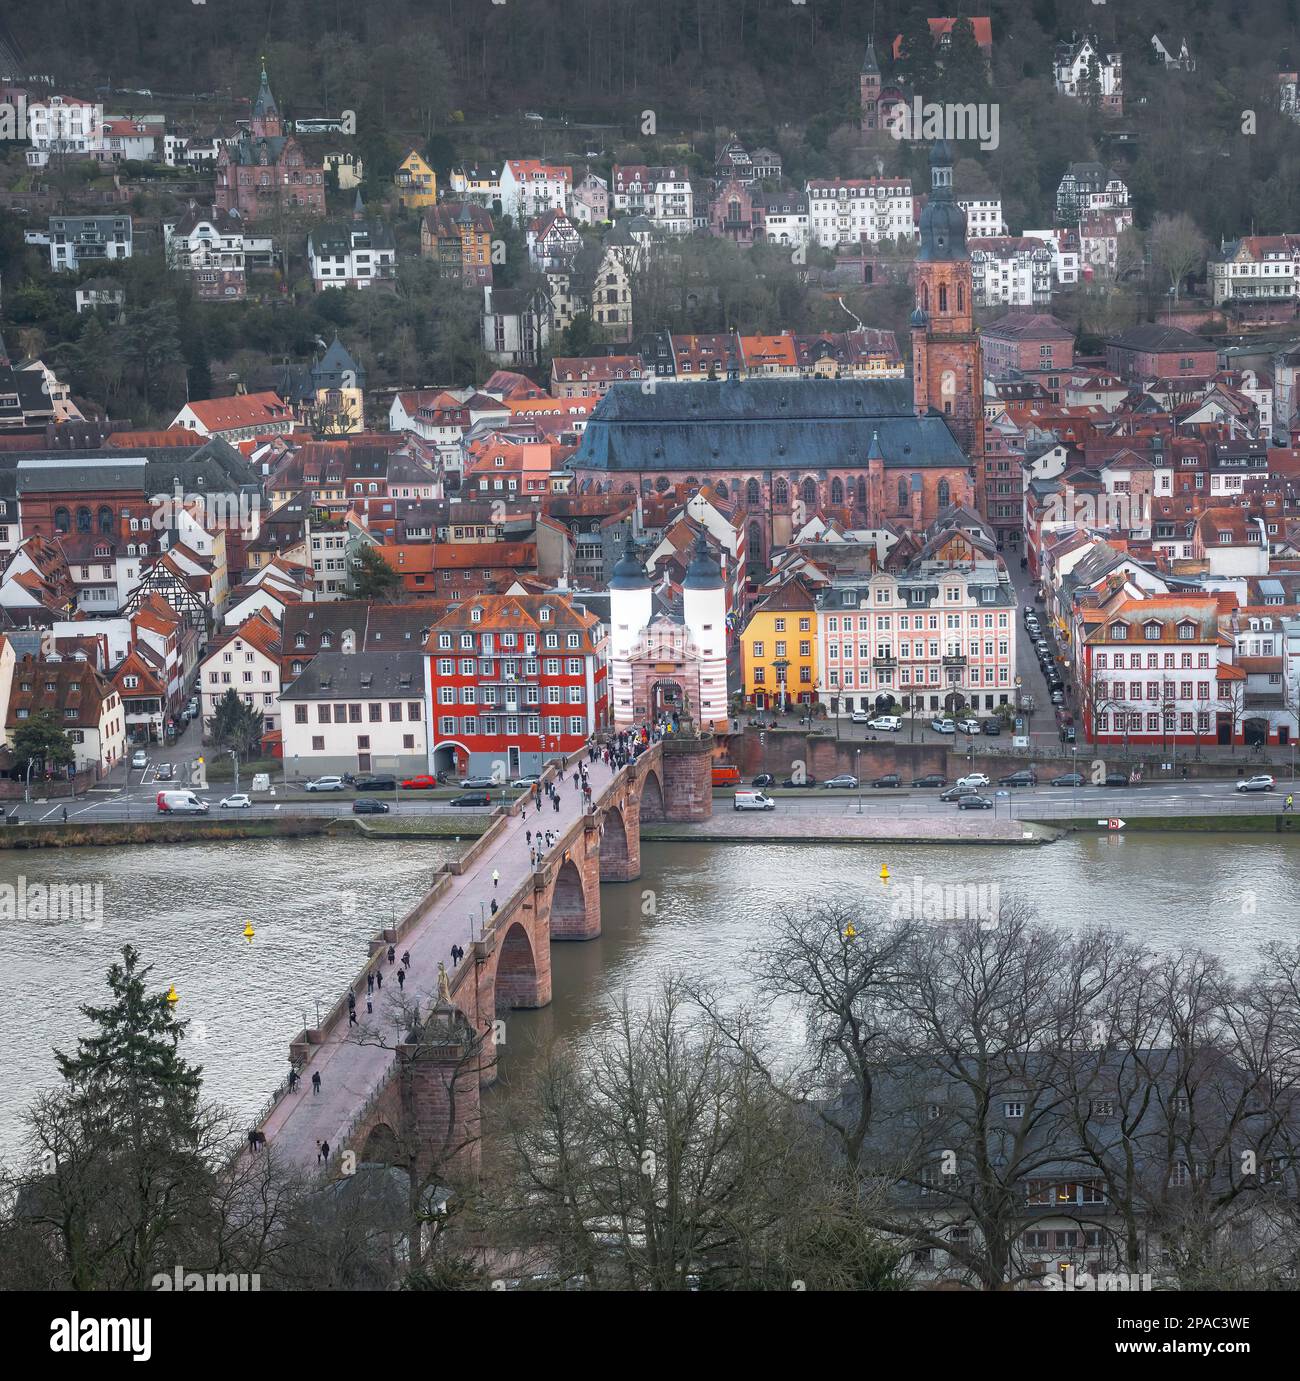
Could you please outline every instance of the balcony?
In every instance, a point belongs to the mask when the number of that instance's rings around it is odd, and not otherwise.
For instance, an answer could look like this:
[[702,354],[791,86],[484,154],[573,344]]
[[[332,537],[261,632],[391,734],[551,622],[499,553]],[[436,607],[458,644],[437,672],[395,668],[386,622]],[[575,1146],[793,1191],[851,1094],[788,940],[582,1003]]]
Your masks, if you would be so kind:
[[897,658],[892,653],[884,656],[876,656],[871,659],[872,667],[878,669],[893,668],[898,665]]
[[961,669],[966,667],[968,660],[966,656],[962,654],[947,654],[942,657],[942,666],[946,668]]

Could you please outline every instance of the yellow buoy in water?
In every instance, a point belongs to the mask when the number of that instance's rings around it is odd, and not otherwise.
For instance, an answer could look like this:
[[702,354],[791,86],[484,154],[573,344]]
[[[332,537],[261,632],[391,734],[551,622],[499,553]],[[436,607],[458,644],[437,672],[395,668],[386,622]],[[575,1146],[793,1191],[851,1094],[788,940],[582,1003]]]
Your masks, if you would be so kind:
[[165,1000],[173,1010],[175,1006],[179,1001],[179,997],[176,991],[174,983],[169,987],[169,991]]
[[883,883],[887,883],[890,878],[889,870],[886,864],[882,864],[880,875],[880,879]]
[[246,925],[242,933],[244,937],[247,941],[251,942],[254,937],[255,933],[250,921],[246,923]]

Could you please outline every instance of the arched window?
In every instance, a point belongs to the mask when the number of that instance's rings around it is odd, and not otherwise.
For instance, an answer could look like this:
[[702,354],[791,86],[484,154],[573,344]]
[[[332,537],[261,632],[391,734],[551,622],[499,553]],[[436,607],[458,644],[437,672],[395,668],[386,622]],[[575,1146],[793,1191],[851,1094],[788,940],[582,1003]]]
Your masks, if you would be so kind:
[[923,282],[921,286],[921,308],[928,313],[930,304],[928,283]]
[[108,506],[101,506],[97,513],[97,519],[99,532],[104,535],[112,535],[114,528],[114,521],[112,511]]
[[857,498],[859,507],[865,509],[867,504],[867,485],[865,476],[859,476],[857,482]]
[[817,485],[811,477],[807,477],[803,482],[801,487],[803,500],[805,504],[811,507],[816,505],[817,501]]
[[951,497],[950,490],[950,485],[946,479],[941,479],[937,488],[938,503],[941,510],[949,506]]
[[788,503],[788,488],[786,480],[782,477],[777,477],[772,483],[772,502],[777,505],[784,505]]
[[733,223],[739,223],[741,216],[741,208],[739,198],[732,197],[728,203],[728,220]]
[[761,488],[759,482],[756,478],[751,478],[747,481],[746,490],[746,500],[749,505],[756,507],[761,504]]
[[728,496],[727,487],[725,481],[719,481],[714,484],[714,489],[718,497],[725,500]]
[[948,292],[946,283],[939,284],[939,313],[946,313],[948,309]]
[[60,506],[54,510],[53,519],[54,527],[56,532],[65,533],[69,531],[71,526],[71,519],[69,510],[65,507]]
[[959,312],[964,311],[964,284],[959,282],[957,286],[957,306]]
[[90,533],[92,530],[92,517],[90,509],[85,506],[79,506],[76,513],[76,525],[78,533]]
[[905,508],[908,503],[908,494],[907,481],[905,476],[900,476],[897,485],[898,507]]
[[831,503],[834,505],[842,505],[844,498],[843,486],[840,479],[837,477],[832,480],[830,492],[831,496]]
[[757,521],[750,521],[748,528],[748,557],[751,562],[762,563],[764,545],[762,525]]

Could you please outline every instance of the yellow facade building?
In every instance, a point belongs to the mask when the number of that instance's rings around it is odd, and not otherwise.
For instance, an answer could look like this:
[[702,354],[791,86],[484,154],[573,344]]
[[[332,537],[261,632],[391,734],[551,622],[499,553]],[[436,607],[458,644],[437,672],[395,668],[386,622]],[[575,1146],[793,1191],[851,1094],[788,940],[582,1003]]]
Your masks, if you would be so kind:
[[797,704],[810,705],[815,702],[817,682],[817,616],[815,596],[803,580],[795,577],[756,605],[741,636],[744,693],[746,702],[759,709],[775,709]]
[[420,208],[435,205],[437,200],[436,183],[436,174],[416,150],[411,150],[395,171],[394,179],[399,195],[399,201],[404,208]]

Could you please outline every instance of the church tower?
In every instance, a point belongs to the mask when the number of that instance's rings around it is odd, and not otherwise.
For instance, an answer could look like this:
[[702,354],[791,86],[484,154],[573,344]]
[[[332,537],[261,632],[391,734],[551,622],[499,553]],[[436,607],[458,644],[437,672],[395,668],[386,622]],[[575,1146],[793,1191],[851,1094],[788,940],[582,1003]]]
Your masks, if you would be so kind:
[[255,138],[280,138],[283,134],[282,121],[274,98],[269,87],[268,77],[263,59],[259,89],[252,109],[250,123],[251,134]]
[[882,83],[881,73],[874,50],[873,41],[868,41],[860,75],[860,97],[861,129],[863,133],[875,132],[880,128],[879,107]]
[[978,471],[982,471],[984,444],[983,389],[981,347],[973,322],[972,270],[966,242],[966,216],[953,197],[951,148],[941,139],[931,151],[931,192],[920,218],[918,251],[915,265],[917,305],[911,319],[913,352],[912,367],[915,406],[918,416],[933,409],[944,415],[953,434]]

